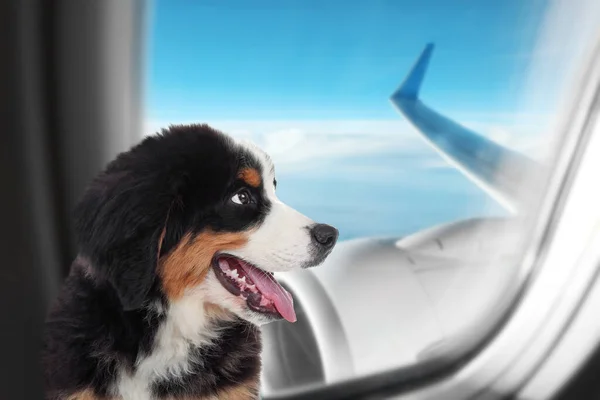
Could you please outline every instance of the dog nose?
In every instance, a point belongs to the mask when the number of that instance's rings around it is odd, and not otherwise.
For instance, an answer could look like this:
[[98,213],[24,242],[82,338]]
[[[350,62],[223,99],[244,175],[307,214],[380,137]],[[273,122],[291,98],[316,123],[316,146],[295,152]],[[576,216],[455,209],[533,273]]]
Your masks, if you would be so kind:
[[313,239],[317,244],[327,249],[332,248],[335,244],[337,240],[339,233],[337,229],[329,225],[325,224],[317,224],[312,227],[310,231]]

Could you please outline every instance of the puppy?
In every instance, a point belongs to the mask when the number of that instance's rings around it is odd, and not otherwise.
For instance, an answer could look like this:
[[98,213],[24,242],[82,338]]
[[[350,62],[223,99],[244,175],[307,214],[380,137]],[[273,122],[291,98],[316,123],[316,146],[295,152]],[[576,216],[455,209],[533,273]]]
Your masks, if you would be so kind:
[[315,266],[324,261],[336,243],[338,232],[332,226],[316,223],[278,200],[274,167],[269,156],[253,145],[239,142],[206,125],[170,126],[118,156],[91,184],[75,210],[75,222],[79,251],[61,292],[47,319],[43,354],[47,398],[52,400],[240,399],[258,399],[261,349],[259,325],[283,318],[291,322],[296,320],[292,297],[273,277],[273,273]]

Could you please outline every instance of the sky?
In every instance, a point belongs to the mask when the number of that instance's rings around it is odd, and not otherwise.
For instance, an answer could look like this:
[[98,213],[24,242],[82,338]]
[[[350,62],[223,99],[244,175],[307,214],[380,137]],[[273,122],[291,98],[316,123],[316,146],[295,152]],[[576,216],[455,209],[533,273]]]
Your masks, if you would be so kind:
[[490,138],[533,156],[540,152],[539,134],[548,124],[547,103],[532,111],[523,107],[523,92],[536,36],[547,2],[542,0],[505,0],[501,2],[465,0],[369,1],[276,0],[228,1],[155,0],[149,29],[148,68],[146,75],[146,134],[172,123],[206,122],[234,136],[253,140],[271,154],[276,165],[280,198],[316,220],[338,226],[342,240],[370,236],[402,236],[433,225],[463,218],[504,213],[486,195],[429,148],[388,101],[428,41],[437,44],[421,94],[426,103]]
[[[467,108],[473,112],[514,112],[519,94],[519,85],[544,1],[504,0],[500,2],[465,0],[376,1],[266,0],[217,1],[157,0],[153,12],[152,39],[150,47],[151,64],[148,107],[152,116],[161,119],[179,119],[200,114],[220,119],[345,119],[394,119],[398,117],[385,102],[427,42],[433,41],[438,46],[434,55],[435,67],[429,73],[423,95],[438,106],[459,111]],[[456,97],[456,82],[460,82],[461,98]]]

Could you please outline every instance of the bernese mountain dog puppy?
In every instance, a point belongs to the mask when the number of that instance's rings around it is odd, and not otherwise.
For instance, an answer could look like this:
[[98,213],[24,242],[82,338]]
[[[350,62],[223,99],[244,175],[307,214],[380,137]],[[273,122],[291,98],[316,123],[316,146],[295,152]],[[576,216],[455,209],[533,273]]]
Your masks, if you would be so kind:
[[268,155],[254,145],[236,140],[206,125],[174,126],[146,139],[114,160],[93,181],[75,209],[75,226],[79,251],[57,300],[47,317],[43,354],[47,398],[53,400],[254,399],[259,397],[261,361],[260,325],[282,318],[294,323],[296,318],[291,295],[275,280],[273,273],[315,266],[324,261],[336,243],[338,232],[331,226],[314,222],[277,199],[274,165]]

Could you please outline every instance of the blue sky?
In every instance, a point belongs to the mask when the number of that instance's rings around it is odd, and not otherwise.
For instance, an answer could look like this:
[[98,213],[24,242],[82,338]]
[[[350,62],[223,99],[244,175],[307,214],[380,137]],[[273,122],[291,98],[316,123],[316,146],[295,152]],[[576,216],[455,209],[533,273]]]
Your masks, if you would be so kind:
[[544,2],[529,0],[477,1],[473,0],[363,1],[281,0],[223,1],[156,0],[153,15],[148,105],[151,114],[158,119],[188,118],[190,114],[222,119],[328,119],[361,118],[378,119],[397,118],[385,101],[393,89],[397,86],[425,43],[432,41],[437,44],[434,60],[435,66],[428,76],[423,95],[440,107],[456,109],[468,108],[474,111],[514,111],[526,59]]
[[512,116],[520,112],[523,80],[545,1],[504,0],[500,2],[471,0],[367,1],[278,0],[228,1],[154,0],[147,77],[146,116],[152,128],[176,122],[209,122],[230,133],[252,139],[275,155],[282,198],[314,218],[338,225],[343,238],[405,234],[437,223],[501,211],[457,171],[447,167],[433,151],[424,145],[388,102],[389,95],[397,88],[426,43],[432,41],[437,45],[421,95],[429,104],[465,123],[472,123],[486,133],[510,142],[515,129],[528,133],[538,122],[516,128]]

